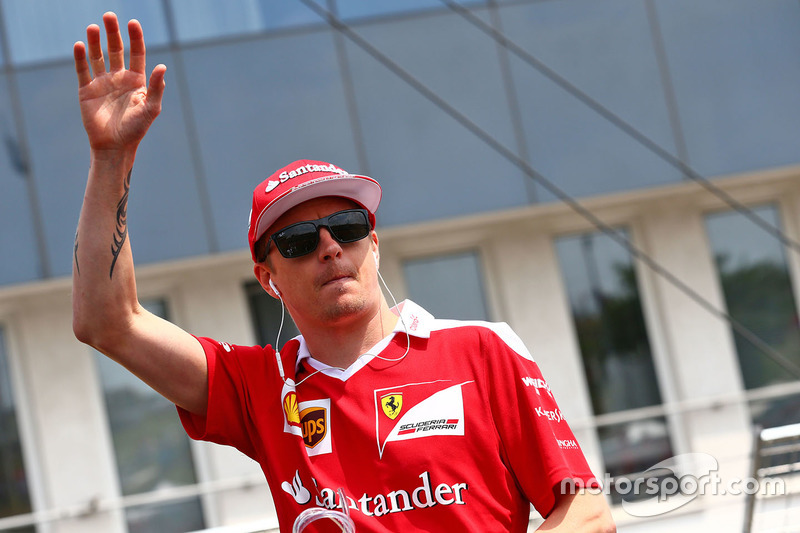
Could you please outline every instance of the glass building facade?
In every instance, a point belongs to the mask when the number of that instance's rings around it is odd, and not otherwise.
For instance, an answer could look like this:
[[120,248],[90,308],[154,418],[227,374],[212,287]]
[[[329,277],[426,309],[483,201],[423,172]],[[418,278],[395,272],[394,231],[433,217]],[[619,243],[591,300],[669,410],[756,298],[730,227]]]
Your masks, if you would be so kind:
[[[306,157],[330,160],[350,170],[379,177],[385,192],[378,223],[388,226],[512,208],[555,200],[553,195],[419,90],[420,85],[568,194],[581,197],[680,182],[683,174],[563,88],[568,84],[706,177],[798,163],[796,141],[800,136],[800,32],[800,6],[792,0],[755,0],[463,1],[468,16],[437,0],[360,2],[341,0],[322,2],[148,0],[143,2],[84,0],[67,5],[45,0],[3,0],[0,4],[2,68],[0,75],[0,182],[1,252],[0,284],[7,285],[69,274],[71,250],[86,175],[88,150],[78,113],[70,47],[106,9],[143,22],[151,67],[160,61],[169,66],[163,113],[142,144],[134,171],[129,220],[139,264],[246,248],[246,220],[252,186],[288,161]],[[321,9],[336,13],[359,40],[332,28],[321,16]],[[500,43],[488,32],[494,28],[510,40]]]

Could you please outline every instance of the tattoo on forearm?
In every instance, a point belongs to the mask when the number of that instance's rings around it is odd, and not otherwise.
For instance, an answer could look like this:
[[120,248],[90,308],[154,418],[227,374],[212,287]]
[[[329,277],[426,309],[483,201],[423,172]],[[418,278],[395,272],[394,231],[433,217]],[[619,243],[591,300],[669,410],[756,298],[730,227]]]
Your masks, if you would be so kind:
[[120,254],[127,237],[128,232],[127,223],[127,206],[132,168],[126,178],[124,184],[124,192],[122,197],[119,201],[117,206],[116,225],[116,229],[111,247],[113,258],[110,268],[109,277],[112,278],[115,265]]
[[80,275],[80,270],[78,262],[78,232],[76,231],[75,239],[74,244],[74,256],[75,268],[78,275]]

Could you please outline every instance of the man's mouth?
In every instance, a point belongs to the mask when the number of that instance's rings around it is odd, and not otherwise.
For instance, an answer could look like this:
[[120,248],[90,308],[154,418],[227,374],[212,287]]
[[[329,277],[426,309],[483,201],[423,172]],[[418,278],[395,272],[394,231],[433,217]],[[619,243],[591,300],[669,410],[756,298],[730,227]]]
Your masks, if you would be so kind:
[[333,275],[327,274],[329,275],[322,276],[321,283],[322,286],[344,281],[354,279],[354,276],[349,273],[338,273]]

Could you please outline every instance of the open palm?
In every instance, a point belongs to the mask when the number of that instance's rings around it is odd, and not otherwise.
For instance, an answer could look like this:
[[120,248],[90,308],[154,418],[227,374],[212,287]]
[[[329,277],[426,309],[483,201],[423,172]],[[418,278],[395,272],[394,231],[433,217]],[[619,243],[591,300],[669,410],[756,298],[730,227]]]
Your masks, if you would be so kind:
[[111,150],[133,148],[137,146],[160,111],[164,87],[165,66],[159,64],[152,72],[148,86],[145,71],[145,48],[142,30],[138,21],[132,20],[128,25],[131,48],[129,69],[125,69],[124,58],[124,47],[117,18],[113,13],[106,13],[103,18],[108,41],[109,70],[107,72],[100,42],[100,29],[96,24],[87,27],[88,59],[84,43],[79,42],[74,45],[75,66],[79,84],[79,98],[82,120],[93,150]]

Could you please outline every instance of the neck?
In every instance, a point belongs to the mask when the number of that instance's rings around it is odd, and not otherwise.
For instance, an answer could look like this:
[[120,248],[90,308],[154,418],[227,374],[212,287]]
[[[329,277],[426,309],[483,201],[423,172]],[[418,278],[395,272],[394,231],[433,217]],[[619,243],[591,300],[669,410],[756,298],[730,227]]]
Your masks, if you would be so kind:
[[343,368],[347,368],[356,361],[359,357],[392,332],[398,320],[398,316],[391,311],[385,299],[381,298],[380,304],[376,310],[362,317],[358,317],[344,323],[340,323],[314,328],[311,335],[304,335],[305,341],[311,355],[317,360],[330,366]]

